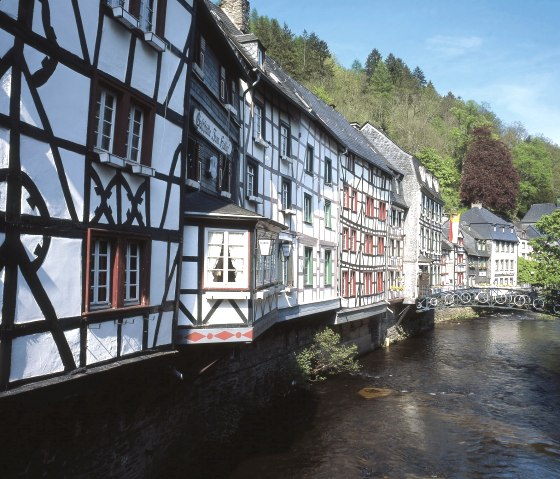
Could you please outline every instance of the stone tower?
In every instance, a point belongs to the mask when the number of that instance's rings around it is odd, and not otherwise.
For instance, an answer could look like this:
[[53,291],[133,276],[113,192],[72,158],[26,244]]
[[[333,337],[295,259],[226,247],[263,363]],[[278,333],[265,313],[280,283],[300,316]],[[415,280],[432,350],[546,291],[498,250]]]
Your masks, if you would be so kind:
[[249,24],[250,6],[248,0],[221,0],[219,5],[220,7],[238,29],[245,34],[249,33]]

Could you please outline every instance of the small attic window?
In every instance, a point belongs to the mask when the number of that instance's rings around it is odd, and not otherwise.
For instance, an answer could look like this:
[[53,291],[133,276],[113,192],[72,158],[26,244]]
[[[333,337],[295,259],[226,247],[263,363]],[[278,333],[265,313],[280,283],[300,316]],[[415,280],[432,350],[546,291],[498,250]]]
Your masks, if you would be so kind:
[[262,68],[264,64],[264,52],[263,48],[259,45],[257,47],[257,62],[259,67]]

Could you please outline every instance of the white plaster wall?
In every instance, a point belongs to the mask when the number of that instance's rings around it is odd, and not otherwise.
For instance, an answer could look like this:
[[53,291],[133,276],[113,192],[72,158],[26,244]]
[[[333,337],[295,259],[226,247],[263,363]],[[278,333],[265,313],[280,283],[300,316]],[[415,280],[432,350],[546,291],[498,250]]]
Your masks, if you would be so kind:
[[[74,13],[71,2],[56,2],[56,8],[50,7],[50,14],[51,24],[54,29],[59,46],[75,54],[82,58],[79,36]],[[46,36],[44,30],[42,20],[42,4],[36,1],[34,10],[33,27],[33,31],[42,36]],[[96,15],[93,17],[83,17],[89,20],[97,20],[98,16]]]
[[[232,324],[244,324],[240,316],[228,301],[223,301],[216,311],[213,314],[210,319],[206,324],[209,325]],[[214,304],[215,304],[216,300],[203,300],[202,309],[202,314],[205,318]],[[246,318],[248,315],[248,300],[235,300],[238,307]]]
[[151,260],[150,283],[150,304],[153,305],[161,304],[164,296],[164,291],[166,279],[167,249],[167,243],[160,241],[152,241],[151,248]]
[[[11,79],[12,71],[10,67],[2,76],[0,79],[0,113],[7,115],[9,114],[10,108],[9,108],[11,92]],[[0,29],[0,45],[4,37],[1,33],[3,32]]]
[[16,19],[18,18],[18,11],[19,1],[17,0],[3,0],[0,4],[0,10],[8,15],[13,18]]
[[155,85],[155,80],[157,69],[157,62],[158,54],[154,49],[145,42],[137,40],[133,65],[132,69],[131,86],[136,89],[146,94],[147,96],[152,97],[154,93]]
[[80,144],[86,144],[90,84],[90,80],[68,68],[59,64],[48,82],[39,88],[39,93],[55,136],[67,139]]
[[181,289],[196,289],[198,286],[198,263],[194,262],[183,262],[183,266],[181,277]]
[[172,326],[173,312],[163,312],[158,334],[156,345],[153,344],[157,322],[158,314],[151,314],[148,323],[148,348],[171,344],[172,340]]
[[[49,252],[44,262],[37,272],[38,277],[52,304],[58,318],[77,316],[81,313],[81,301],[82,297],[81,282],[81,240],[52,237]],[[43,314],[21,272],[19,271],[16,304],[15,323],[23,323],[43,319]],[[22,242],[31,261],[36,258],[33,252],[36,246],[43,243],[41,236],[22,235]]]
[[88,325],[87,338],[86,364],[90,365],[94,363],[111,359],[117,357],[117,329],[118,327],[116,321],[110,321],[102,323],[96,323]]
[[[98,174],[104,189],[109,183],[115,175],[116,171],[114,168],[102,166],[92,162],[93,167]],[[95,210],[101,203],[99,198],[95,193],[95,184],[92,180],[90,189],[92,193],[90,200],[90,219],[95,218]],[[114,193],[108,198],[107,203],[110,207],[114,218],[116,220],[117,203],[116,199],[117,195]],[[99,223],[109,223],[104,215],[99,218]]]
[[190,12],[183,7],[177,0],[168,0],[167,5],[167,9],[165,31],[166,38],[181,51],[183,50],[186,44],[191,25],[192,18]]
[[98,68],[103,71],[124,82],[128,58],[128,54],[131,37],[131,33],[111,18],[104,16],[103,31],[101,41]]
[[[186,308],[195,317],[197,316],[198,300],[198,296],[194,294],[183,294],[179,296],[181,302]],[[193,324],[187,316],[185,316],[179,309],[178,321],[178,325],[185,326],[192,326]]]
[[79,327],[65,332],[64,333],[66,340],[69,346],[76,365],[79,366],[80,362],[80,349],[81,351],[80,341],[81,335]]
[[83,0],[78,0],[78,3],[83,25],[90,61],[92,61],[94,53],[97,32],[99,13],[99,1]]
[[120,354],[123,355],[130,354],[142,350],[143,322],[143,318],[140,316],[137,317],[129,318],[124,319],[121,330],[122,334],[121,349]]
[[[159,86],[158,95],[157,99],[159,103],[164,103],[169,91],[170,86],[179,65],[180,60],[179,57],[168,51],[162,56],[161,68],[161,72]],[[182,108],[178,112],[182,112]]]
[[185,256],[198,256],[198,226],[185,226],[184,229],[183,254]]
[[[22,136],[20,149],[22,170],[28,174],[39,190],[48,207],[50,216],[54,218],[71,219],[70,214],[63,193],[53,155],[49,145],[26,136]],[[74,203],[77,214],[81,217],[83,209],[83,159],[79,155],[64,150],[60,150],[63,161],[65,172]],[[27,201],[28,195],[24,193],[22,197],[22,213],[34,215],[39,213],[32,209]]]
[[[152,180],[151,185],[150,197],[151,217],[151,226],[156,227],[160,227],[162,214],[164,213],[164,206],[166,197],[167,183],[157,180]],[[179,214],[181,202],[180,199],[180,187],[177,185],[171,185],[168,206],[163,227],[166,229],[177,230],[179,227]]]
[[170,171],[174,154],[182,139],[182,130],[177,126],[170,123],[163,117],[156,115],[155,120],[154,137],[152,153],[152,161],[151,166],[155,168],[160,172],[166,174],[174,175],[180,177],[180,161],[178,161],[174,171]]
[[12,381],[44,375],[50,374],[63,371],[63,365],[58,350],[50,332],[44,332],[15,338],[12,342],[10,381]]

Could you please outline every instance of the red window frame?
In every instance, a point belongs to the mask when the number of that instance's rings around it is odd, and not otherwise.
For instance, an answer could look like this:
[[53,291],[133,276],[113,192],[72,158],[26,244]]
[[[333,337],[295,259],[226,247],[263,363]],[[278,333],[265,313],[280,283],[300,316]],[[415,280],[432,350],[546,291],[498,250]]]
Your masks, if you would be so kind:
[[383,255],[385,252],[385,238],[381,236],[378,237],[377,250],[377,254],[379,255]]
[[[85,267],[84,273],[85,277],[84,311],[87,313],[112,310],[130,307],[143,307],[149,305],[149,278],[151,251],[151,245],[149,237],[138,235],[130,235],[117,232],[94,229],[89,229],[87,233],[87,240]],[[109,304],[97,306],[92,304],[92,259],[94,245],[97,240],[105,240],[111,245],[111,249],[108,268],[110,272],[109,278],[110,284],[108,293],[110,298]],[[130,304],[125,304],[126,256],[127,245],[134,243],[138,245],[140,258],[137,269],[139,289],[138,294],[138,301]]]

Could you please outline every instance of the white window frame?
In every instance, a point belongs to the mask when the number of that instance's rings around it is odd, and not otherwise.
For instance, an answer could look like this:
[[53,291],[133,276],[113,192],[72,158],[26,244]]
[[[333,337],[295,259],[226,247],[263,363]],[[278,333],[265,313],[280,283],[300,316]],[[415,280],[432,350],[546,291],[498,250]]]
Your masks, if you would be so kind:
[[[117,105],[118,100],[116,95],[108,90],[100,88],[96,103],[95,126],[94,132],[95,136],[95,146],[100,149],[105,151],[112,152],[115,129]],[[110,119],[106,119],[107,102],[109,98],[113,98],[113,104],[110,108]],[[108,123],[110,131],[108,135],[106,135],[103,128],[105,123]],[[108,137],[108,144],[107,146],[103,140]]]
[[[142,146],[144,125],[145,123],[145,115],[143,109],[133,103],[131,103],[128,116],[127,127],[127,132],[126,149],[127,159],[136,163],[141,163]],[[137,121],[136,114],[139,114],[139,121]]]
[[[205,273],[204,284],[204,288],[217,289],[248,289],[249,285],[249,231],[245,230],[216,228],[205,228],[205,254],[204,269]],[[213,265],[209,263],[215,258],[222,258],[222,255],[209,257],[211,246],[209,242],[213,233],[223,233],[221,246],[223,249],[223,256],[221,268],[216,268],[216,264]],[[239,260],[241,268],[236,270],[236,277],[234,281],[229,281],[228,276],[228,264],[230,259]],[[230,234],[241,234],[243,238],[240,244],[230,245]],[[222,276],[225,281],[215,281],[213,271],[218,271],[222,269]],[[231,255],[230,246],[236,247],[240,253],[239,255]],[[214,246],[218,246],[217,242]]]
[[[135,241],[127,241],[126,247],[125,264],[125,269],[124,273],[125,277],[124,290],[124,303],[128,305],[131,304],[138,304],[140,301],[140,286],[142,252],[141,245]],[[131,247],[135,245],[136,251],[134,254]]]
[[258,174],[258,166],[251,162],[247,162],[247,171],[246,178],[247,184],[246,189],[246,193],[248,197],[253,196],[257,196],[258,192],[257,190]]
[[324,214],[325,228],[332,229],[332,202],[329,200],[325,200],[324,205]]
[[304,276],[304,286],[313,286],[313,247],[304,247],[304,266],[303,270]]
[[313,222],[313,196],[307,193],[304,193],[303,202],[303,221],[308,224],[312,224]]
[[[104,238],[96,238],[92,244],[93,248],[90,254],[90,297],[90,308],[102,308],[111,307],[112,285],[111,281],[113,272],[112,263],[112,243],[110,239]],[[105,243],[107,247],[106,253],[100,253],[100,247],[101,243]],[[106,299],[102,300],[99,298],[101,288],[106,290],[105,295]],[[100,268],[100,263],[103,257],[106,261],[106,268]],[[106,281],[103,283],[100,282],[100,277],[105,273]]]
[[280,123],[280,157],[289,157],[290,153],[289,140],[290,142],[290,129],[285,123]]
[[291,190],[292,186],[290,181],[286,179],[282,179],[281,190],[281,205],[284,210],[286,210],[290,209],[292,205],[291,198]]
[[264,139],[262,126],[263,118],[263,107],[259,103],[255,102],[253,105],[253,129],[254,135],[253,135],[255,139]]

